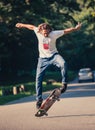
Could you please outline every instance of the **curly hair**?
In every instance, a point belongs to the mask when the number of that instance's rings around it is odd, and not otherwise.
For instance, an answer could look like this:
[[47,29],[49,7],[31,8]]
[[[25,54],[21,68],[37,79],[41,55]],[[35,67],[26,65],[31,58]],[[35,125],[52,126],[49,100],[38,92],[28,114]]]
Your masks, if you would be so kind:
[[43,23],[38,26],[38,30],[39,34],[43,29],[45,29],[49,30],[50,33],[52,31],[52,27],[48,24],[47,23]]

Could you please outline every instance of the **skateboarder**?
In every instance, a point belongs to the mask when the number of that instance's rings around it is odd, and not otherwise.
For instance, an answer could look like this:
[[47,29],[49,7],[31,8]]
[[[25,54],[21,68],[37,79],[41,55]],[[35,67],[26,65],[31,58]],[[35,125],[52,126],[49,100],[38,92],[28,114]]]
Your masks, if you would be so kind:
[[42,83],[45,72],[45,71],[49,66],[54,65],[60,68],[62,77],[62,82],[61,93],[64,93],[67,87],[67,68],[66,63],[62,56],[60,55],[59,54],[56,47],[56,40],[60,37],[66,34],[79,30],[81,27],[81,23],[79,23],[74,27],[69,28],[62,30],[53,30],[51,26],[47,23],[43,23],[41,24],[37,27],[33,25],[29,24],[17,23],[16,26],[18,28],[26,28],[30,30],[33,30],[35,33],[38,39],[39,56],[37,68],[36,77],[36,97],[37,101],[36,105],[37,109],[39,109],[41,105],[43,100],[42,95]]

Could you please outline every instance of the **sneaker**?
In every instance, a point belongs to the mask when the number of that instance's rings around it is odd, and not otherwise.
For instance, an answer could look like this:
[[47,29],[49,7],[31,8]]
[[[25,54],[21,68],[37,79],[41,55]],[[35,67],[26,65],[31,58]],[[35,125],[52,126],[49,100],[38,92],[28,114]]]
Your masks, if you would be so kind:
[[63,93],[65,92],[67,88],[67,84],[65,83],[61,85],[63,86],[60,88],[62,94]]
[[39,100],[38,100],[36,104],[36,108],[39,109],[40,108],[43,101],[43,99]]

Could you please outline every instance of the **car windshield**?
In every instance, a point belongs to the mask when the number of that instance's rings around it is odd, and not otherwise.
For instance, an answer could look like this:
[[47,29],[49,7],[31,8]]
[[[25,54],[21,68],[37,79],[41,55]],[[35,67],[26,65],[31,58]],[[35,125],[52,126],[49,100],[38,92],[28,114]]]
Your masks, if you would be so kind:
[[90,69],[86,69],[84,70],[80,70],[81,73],[88,73],[92,71]]

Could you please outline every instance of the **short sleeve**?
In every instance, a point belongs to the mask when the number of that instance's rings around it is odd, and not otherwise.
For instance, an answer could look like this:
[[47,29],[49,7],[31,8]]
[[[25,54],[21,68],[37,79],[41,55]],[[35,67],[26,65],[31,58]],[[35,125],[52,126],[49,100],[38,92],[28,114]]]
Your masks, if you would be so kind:
[[36,27],[34,29],[34,31],[37,35],[38,31],[38,28]]
[[59,30],[57,31],[52,31],[51,35],[57,39],[58,38],[64,35],[64,30]]

